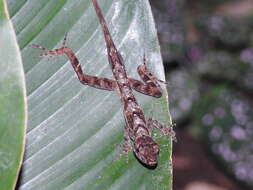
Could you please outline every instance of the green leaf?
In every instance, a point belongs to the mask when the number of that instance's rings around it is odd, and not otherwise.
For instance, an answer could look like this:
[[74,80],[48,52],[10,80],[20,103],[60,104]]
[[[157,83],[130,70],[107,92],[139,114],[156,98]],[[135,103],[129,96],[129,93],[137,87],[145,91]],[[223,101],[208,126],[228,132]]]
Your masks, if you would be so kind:
[[0,184],[0,190],[10,190],[14,188],[17,180],[18,172],[21,166],[24,148],[25,129],[27,117],[26,111],[25,88],[24,74],[22,64],[21,57],[14,30],[11,22],[9,18],[5,0],[0,0],[0,71]]
[[[155,139],[160,143],[161,149],[158,167],[154,170],[147,169],[138,162],[131,152],[129,158],[128,164],[123,156],[120,160],[116,160],[116,155],[121,152],[117,144],[123,143],[123,130],[125,123],[122,111],[122,105],[117,93],[93,88],[80,84],[69,62],[64,56],[49,58],[39,58],[40,50],[28,48],[28,44],[38,44],[51,49],[61,46],[65,33],[68,33],[67,45],[75,51],[85,73],[96,76],[112,78],[112,73],[108,64],[105,43],[100,24],[90,0],[77,0],[73,1],[59,0],[42,0],[38,1],[26,1],[21,7],[12,17],[18,35],[18,39],[21,46],[26,73],[29,109],[29,115],[26,152],[19,186],[21,190],[40,189],[90,189],[171,189],[171,139],[167,137],[159,137],[158,130],[154,132]],[[164,80],[164,72],[155,28],[148,0],[98,0],[117,48],[122,53],[129,76],[139,78],[137,71],[137,66],[142,64],[144,51],[148,60],[148,68],[159,78]],[[158,99],[135,93],[147,117],[151,117],[169,125],[171,123],[168,111],[167,93],[164,85],[164,96]],[[11,4],[16,0],[10,0]]]

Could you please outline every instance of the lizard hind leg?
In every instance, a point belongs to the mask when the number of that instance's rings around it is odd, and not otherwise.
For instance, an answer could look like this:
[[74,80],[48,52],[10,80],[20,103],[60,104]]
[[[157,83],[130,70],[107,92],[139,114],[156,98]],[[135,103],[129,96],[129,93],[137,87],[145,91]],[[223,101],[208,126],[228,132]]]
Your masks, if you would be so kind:
[[155,87],[160,88],[160,84],[157,82],[160,82],[166,84],[168,84],[165,81],[161,80],[155,76],[150,72],[149,71],[146,64],[146,59],[145,54],[144,52],[143,60],[143,64],[138,66],[137,70],[139,75],[145,83],[149,84],[150,85]]
[[45,47],[44,47],[40,45],[32,44],[28,46],[31,48],[40,49],[44,51],[45,53],[40,54],[39,57],[42,57],[48,55],[47,52],[51,51]]
[[146,62],[145,53],[144,55],[143,62],[144,62],[143,64],[138,66],[137,71],[139,75],[144,82],[143,84],[141,81],[131,78],[128,79],[131,85],[131,87],[135,89],[135,90],[144,94],[158,98],[162,96],[162,90],[160,85],[159,82],[165,83],[165,84],[167,83],[163,81],[154,76],[150,71],[149,73],[147,66],[146,67]]
[[30,48],[35,48],[40,49],[44,51],[44,53],[42,53],[38,56],[40,57],[51,56],[56,56],[61,55],[65,53],[64,48],[66,47],[58,48],[60,49],[49,50],[46,48],[42,46],[34,44],[29,45]]
[[66,50],[70,50],[69,49],[66,45],[67,37],[67,33],[66,33],[63,40],[62,45],[62,47],[52,50],[47,49],[47,48],[40,45],[33,44],[29,45],[30,48],[34,48],[43,50],[45,52],[43,53],[38,56],[43,57],[50,55],[48,56],[56,56],[64,54],[66,54]]
[[67,47],[64,45],[66,45],[67,37],[68,33],[66,33],[63,40],[62,45],[63,47]]

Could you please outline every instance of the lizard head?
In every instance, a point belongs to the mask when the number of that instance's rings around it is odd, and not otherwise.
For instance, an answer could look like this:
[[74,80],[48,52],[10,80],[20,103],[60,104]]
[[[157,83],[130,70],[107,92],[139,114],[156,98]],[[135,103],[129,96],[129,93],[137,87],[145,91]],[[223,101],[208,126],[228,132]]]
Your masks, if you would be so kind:
[[144,164],[152,167],[157,165],[157,163],[159,152],[159,146],[151,137],[147,136],[140,136],[135,139],[134,148],[134,152],[137,158]]

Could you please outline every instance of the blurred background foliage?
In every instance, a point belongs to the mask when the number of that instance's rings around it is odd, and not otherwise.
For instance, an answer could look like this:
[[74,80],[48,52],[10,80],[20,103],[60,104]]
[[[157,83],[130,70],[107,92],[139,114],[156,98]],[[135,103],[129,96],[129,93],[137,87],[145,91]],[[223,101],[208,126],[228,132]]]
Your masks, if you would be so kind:
[[210,190],[244,190],[253,188],[253,69],[253,0],[215,0],[211,1],[205,0],[162,0],[160,1],[150,1],[156,22],[167,77],[170,102],[170,110],[173,119],[176,124],[178,143],[174,143],[174,190],[189,190],[193,189]]

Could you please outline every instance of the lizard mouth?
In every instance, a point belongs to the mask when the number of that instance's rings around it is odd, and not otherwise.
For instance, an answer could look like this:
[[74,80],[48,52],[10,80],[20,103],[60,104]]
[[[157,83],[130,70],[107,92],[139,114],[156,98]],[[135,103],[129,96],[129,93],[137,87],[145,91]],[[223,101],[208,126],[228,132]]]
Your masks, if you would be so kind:
[[151,166],[152,167],[157,165],[158,164],[157,160],[155,161],[150,161],[145,165]]

